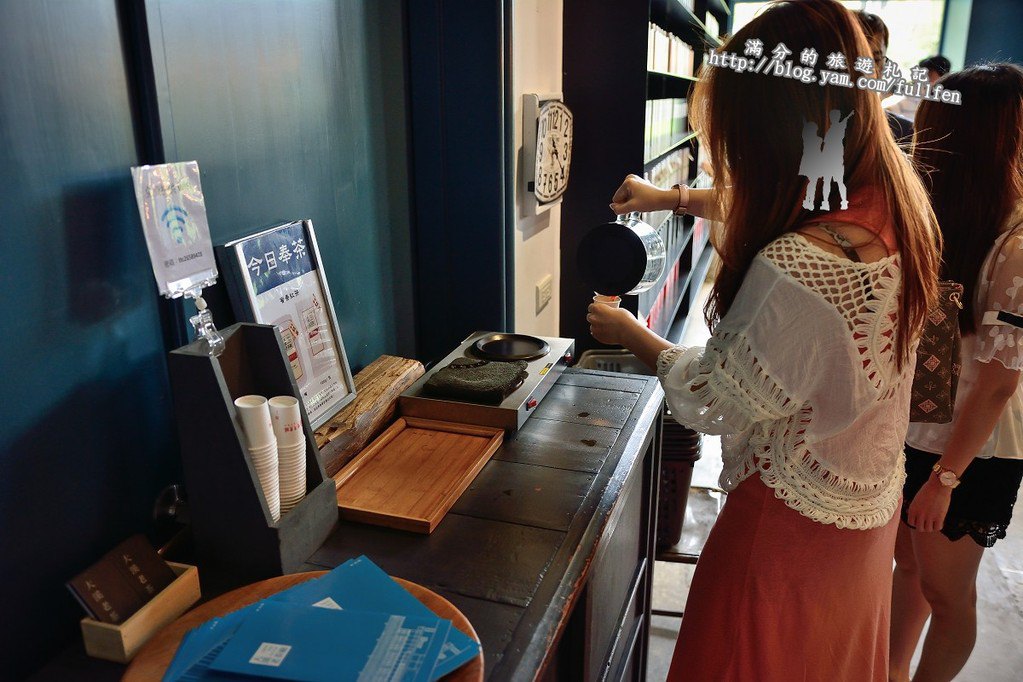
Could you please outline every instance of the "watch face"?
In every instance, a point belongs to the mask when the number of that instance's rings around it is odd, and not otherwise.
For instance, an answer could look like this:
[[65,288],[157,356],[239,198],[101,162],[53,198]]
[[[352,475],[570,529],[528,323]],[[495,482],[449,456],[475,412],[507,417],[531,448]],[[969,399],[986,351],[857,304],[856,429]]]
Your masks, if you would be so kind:
[[562,195],[567,187],[571,157],[572,133],[572,114],[563,103],[556,101],[549,101],[541,107],[538,116],[537,127],[534,192],[538,200],[542,203],[554,201]]
[[956,483],[956,477],[954,473],[950,471],[944,471],[939,474],[939,479],[943,485],[951,487]]

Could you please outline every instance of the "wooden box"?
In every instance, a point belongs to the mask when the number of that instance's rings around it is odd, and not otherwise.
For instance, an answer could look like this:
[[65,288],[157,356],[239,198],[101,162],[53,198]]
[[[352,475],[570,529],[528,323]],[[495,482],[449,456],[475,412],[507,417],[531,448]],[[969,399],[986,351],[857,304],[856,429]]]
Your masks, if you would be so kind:
[[248,393],[269,397],[285,395],[301,397],[274,326],[240,323],[224,329],[225,349],[219,357],[208,357],[203,344],[194,343],[170,352],[168,363],[198,562],[202,572],[203,592],[214,594],[271,577],[301,571],[307,558],[319,548],[338,522],[334,481],[325,475],[315,438],[304,407],[301,411],[306,440],[307,496],[293,509],[274,521],[253,465],[247,453],[241,424],[233,400]]
[[126,664],[151,637],[182,614],[198,601],[201,595],[197,567],[167,561],[177,577],[173,582],[158,593],[138,611],[120,624],[109,624],[86,617],[80,621],[86,651],[89,656]]

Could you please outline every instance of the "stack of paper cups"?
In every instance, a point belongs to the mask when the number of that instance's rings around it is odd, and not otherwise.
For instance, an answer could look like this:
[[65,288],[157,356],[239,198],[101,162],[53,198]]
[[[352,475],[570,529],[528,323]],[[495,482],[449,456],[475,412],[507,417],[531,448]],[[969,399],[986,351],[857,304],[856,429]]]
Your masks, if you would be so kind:
[[268,402],[264,397],[256,395],[246,395],[235,400],[235,405],[241,419],[243,428],[248,444],[248,450],[270,511],[274,521],[280,520],[281,504],[278,461],[278,445],[274,433]]
[[619,308],[622,299],[618,296],[607,296],[599,294],[595,294],[592,301],[614,308]]
[[269,407],[278,448],[281,510],[283,514],[294,508],[304,496],[306,491],[306,460],[305,456],[306,442],[298,400],[291,396],[280,396],[269,399]]

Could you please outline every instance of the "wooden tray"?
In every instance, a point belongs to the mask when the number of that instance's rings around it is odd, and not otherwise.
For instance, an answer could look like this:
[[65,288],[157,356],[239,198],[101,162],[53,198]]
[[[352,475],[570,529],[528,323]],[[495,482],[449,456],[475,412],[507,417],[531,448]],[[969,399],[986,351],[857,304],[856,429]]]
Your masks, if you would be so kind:
[[[173,658],[184,635],[190,630],[215,617],[219,617],[277,593],[300,583],[325,575],[328,571],[312,571],[267,579],[235,590],[203,604],[182,616],[156,634],[140,651],[122,677],[122,682],[150,682],[161,679]],[[479,638],[471,624],[457,608],[441,596],[422,586],[397,578],[392,578],[440,617],[451,620],[453,625],[478,643]],[[482,682],[484,667],[482,649],[478,657],[441,679],[447,682]]]
[[406,417],[401,417],[335,476],[338,504],[342,518],[422,533],[431,533],[443,517],[502,443],[504,431],[498,428],[474,426]]

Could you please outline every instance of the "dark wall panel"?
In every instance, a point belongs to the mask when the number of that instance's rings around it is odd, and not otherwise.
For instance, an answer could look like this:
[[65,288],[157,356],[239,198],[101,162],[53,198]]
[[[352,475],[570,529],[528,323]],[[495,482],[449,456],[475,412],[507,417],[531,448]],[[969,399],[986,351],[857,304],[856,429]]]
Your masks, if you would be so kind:
[[138,220],[128,167],[137,162],[130,107],[114,0],[14,0],[0,3],[0,237],[3,291],[0,304],[4,426],[0,434],[0,567],[4,608],[1,642],[8,653],[0,669],[0,677],[22,674],[74,634],[81,611],[64,588],[64,581],[130,533],[144,529],[157,491],[174,476],[177,458],[168,412],[170,408],[156,292]]
[[446,354],[473,330],[507,330],[509,301],[507,286],[509,228],[506,222],[507,183],[505,148],[505,71],[506,28],[503,0],[415,0],[408,2],[409,59],[415,231],[420,355],[425,360],[435,360]]
[[1023,64],[1023,2],[1006,2],[1002,0],[973,0],[966,49],[965,65],[969,65],[989,61],[1010,61]]
[[401,6],[397,0],[382,2],[319,0],[272,1],[268,0],[148,0],[147,9],[167,161],[198,159],[214,243],[223,243],[278,221],[311,218],[314,223],[345,345],[355,371],[383,353],[413,354],[412,281],[408,220]]

